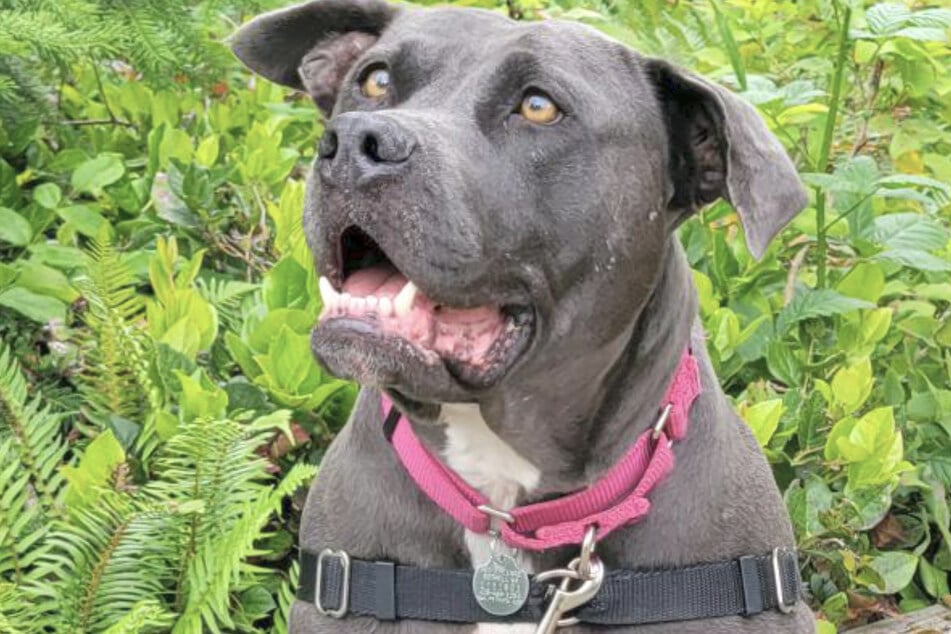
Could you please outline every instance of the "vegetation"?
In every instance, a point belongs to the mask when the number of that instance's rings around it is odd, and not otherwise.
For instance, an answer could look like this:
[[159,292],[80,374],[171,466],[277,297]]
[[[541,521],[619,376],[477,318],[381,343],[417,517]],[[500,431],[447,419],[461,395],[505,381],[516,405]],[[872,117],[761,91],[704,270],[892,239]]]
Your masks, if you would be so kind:
[[[0,632],[284,631],[295,575],[293,547],[304,489],[329,441],[345,420],[356,388],[327,375],[310,357],[307,335],[320,304],[301,228],[303,177],[323,125],[312,105],[240,70],[220,40],[247,17],[276,1],[0,0],[0,502]],[[647,53],[665,56],[727,84],[756,104],[796,161],[813,195],[809,207],[757,263],[745,248],[734,211],[717,202],[684,226],[681,235],[694,270],[711,354],[723,384],[768,454],[795,525],[812,604],[826,631],[950,598],[951,518],[951,240],[951,106],[951,11],[922,4],[878,4],[832,0],[698,0],[684,1],[476,0],[480,4],[525,19],[555,17],[585,21]]]

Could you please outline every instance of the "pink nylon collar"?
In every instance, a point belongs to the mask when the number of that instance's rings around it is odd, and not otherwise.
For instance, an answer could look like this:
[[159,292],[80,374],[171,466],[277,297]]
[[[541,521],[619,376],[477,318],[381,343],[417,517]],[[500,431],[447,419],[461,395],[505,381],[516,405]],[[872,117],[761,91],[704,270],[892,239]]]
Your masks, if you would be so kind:
[[[581,544],[588,526],[596,525],[598,541],[619,528],[637,522],[651,510],[647,495],[673,468],[674,460],[669,441],[681,440],[687,432],[690,407],[701,391],[698,362],[688,349],[684,352],[660,409],[671,407],[666,424],[656,435],[653,429],[646,430],[623,457],[599,480],[585,489],[556,499],[507,509],[514,521],[501,523],[498,534],[509,547],[538,551],[566,545]],[[430,453],[415,434],[410,423],[401,415],[395,425],[390,440],[402,464],[419,488],[443,510],[470,531],[484,535],[492,528],[490,515],[478,508],[491,502]],[[394,406],[387,396],[382,396],[383,417],[388,416]]]

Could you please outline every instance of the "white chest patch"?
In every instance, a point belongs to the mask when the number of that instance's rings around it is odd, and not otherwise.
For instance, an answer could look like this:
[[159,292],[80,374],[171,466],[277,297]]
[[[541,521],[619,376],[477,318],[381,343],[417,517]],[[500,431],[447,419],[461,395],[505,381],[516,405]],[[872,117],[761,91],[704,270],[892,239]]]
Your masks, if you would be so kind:
[[[493,507],[506,511],[514,505],[520,490],[530,492],[539,485],[540,471],[492,431],[482,417],[478,404],[442,404],[439,421],[446,425],[447,443],[443,455],[446,465],[489,499]],[[474,568],[490,559],[492,538],[465,530],[465,542]],[[536,626],[529,624],[483,624],[477,626],[476,634],[531,634]],[[525,571],[532,573],[530,562],[519,553],[517,559]]]

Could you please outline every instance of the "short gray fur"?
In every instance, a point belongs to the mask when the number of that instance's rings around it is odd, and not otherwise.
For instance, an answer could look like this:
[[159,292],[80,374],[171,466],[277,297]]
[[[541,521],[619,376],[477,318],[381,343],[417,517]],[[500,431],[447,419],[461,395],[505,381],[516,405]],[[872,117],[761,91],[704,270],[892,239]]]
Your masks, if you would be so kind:
[[[760,257],[774,235],[806,202],[791,161],[751,106],[724,90],[659,60],[645,58],[587,26],[567,22],[515,23],[495,13],[471,9],[416,9],[370,0],[319,0],[257,18],[236,34],[231,43],[240,59],[267,78],[308,91],[343,141],[352,130],[373,124],[381,141],[379,151],[405,160],[399,174],[341,172],[340,162],[316,161],[305,207],[305,226],[319,271],[331,275],[340,264],[333,257],[342,227],[355,223],[369,231],[398,267],[427,292],[469,305],[527,297],[535,310],[536,326],[531,345],[499,382],[479,390],[461,384],[444,368],[424,364],[409,351],[384,354],[358,340],[340,341],[318,328],[313,341],[315,354],[332,371],[366,385],[349,422],[329,448],[304,510],[300,546],[316,552],[328,546],[367,560],[386,559],[419,566],[470,567],[462,529],[412,485],[382,434],[378,387],[397,388],[416,402],[412,419],[417,432],[438,452],[443,432],[432,423],[440,402],[477,402],[491,429],[542,471],[535,497],[575,490],[595,480],[654,421],[659,402],[685,345],[690,342],[700,362],[704,391],[692,409],[689,436],[675,446],[676,470],[653,491],[648,518],[598,544],[608,569],[676,566],[727,559],[794,545],[790,522],[766,459],[720,389],[705,350],[690,269],[673,230],[700,205],[723,195],[738,209],[751,251]],[[569,117],[555,126],[539,130],[495,115],[512,96],[503,80],[513,61],[555,86]],[[574,632],[717,634],[753,632],[804,633],[816,629],[811,611],[802,603],[795,612],[631,628],[573,628]],[[320,616],[312,604],[297,601],[291,618],[293,634],[352,633],[469,633],[477,628],[420,622],[387,623],[355,618],[338,621]],[[405,98],[390,108],[369,112],[355,88],[360,70],[369,59],[391,59],[399,53]],[[564,565],[574,552],[563,550],[531,556],[535,571]]]

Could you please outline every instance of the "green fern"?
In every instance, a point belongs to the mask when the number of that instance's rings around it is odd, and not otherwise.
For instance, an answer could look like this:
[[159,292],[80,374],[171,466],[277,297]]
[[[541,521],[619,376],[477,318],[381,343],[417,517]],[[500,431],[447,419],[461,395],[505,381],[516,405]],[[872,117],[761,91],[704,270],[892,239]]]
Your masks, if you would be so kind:
[[241,575],[259,574],[245,563],[246,558],[255,554],[254,542],[263,535],[259,532],[272,515],[278,512],[283,500],[315,475],[316,469],[312,466],[300,464],[292,468],[276,488],[259,492],[254,500],[238,508],[238,518],[228,530],[201,545],[187,571],[188,599],[172,634],[196,634],[208,630],[217,633],[222,631],[220,625],[230,629],[234,628],[229,601],[229,592]]
[[[151,344],[141,327],[144,311],[144,302],[135,292],[133,276],[114,248],[106,242],[92,244],[87,269],[87,276],[76,282],[88,303],[88,309],[83,318],[90,332],[82,336],[81,345],[83,351],[84,365],[78,377],[85,402],[84,414],[100,429],[106,428],[112,415],[136,420],[152,410],[151,403],[154,387],[148,373],[147,355]],[[86,430],[92,435],[96,430]]]
[[[0,442],[6,440],[9,452],[18,459],[22,473],[18,471],[20,482],[30,487],[44,513],[52,514],[63,479],[57,469],[62,462],[67,450],[60,433],[60,417],[54,413],[38,399],[29,399],[27,384],[11,351],[5,344],[0,343]],[[13,495],[10,488],[0,489],[4,494]],[[7,481],[0,481],[0,488],[4,485]]]
[[44,613],[56,622],[55,629],[76,632],[101,631],[118,622],[142,603],[160,598],[172,582],[170,563],[174,560],[177,544],[167,529],[175,512],[166,505],[150,504],[131,496],[112,491],[104,491],[95,505],[73,512],[69,520],[58,523],[48,539],[54,546],[39,564],[40,580],[30,585]]

